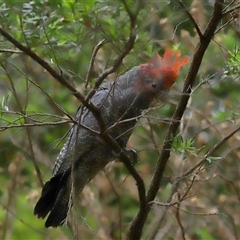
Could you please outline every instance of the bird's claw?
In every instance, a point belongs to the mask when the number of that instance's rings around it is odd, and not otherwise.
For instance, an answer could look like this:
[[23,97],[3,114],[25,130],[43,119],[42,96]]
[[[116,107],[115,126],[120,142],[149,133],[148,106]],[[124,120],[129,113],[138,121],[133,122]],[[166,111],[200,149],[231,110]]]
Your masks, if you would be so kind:
[[125,151],[129,158],[133,166],[134,165],[140,162],[138,162],[138,157],[137,152],[133,149],[125,149]]
[[140,162],[138,162],[138,157],[137,152],[133,149],[125,149],[127,148],[123,149],[122,148],[121,152],[117,153],[114,151],[113,150],[113,155],[117,157],[119,157],[121,153],[122,152],[123,152],[128,156],[130,160],[132,165],[134,165]]

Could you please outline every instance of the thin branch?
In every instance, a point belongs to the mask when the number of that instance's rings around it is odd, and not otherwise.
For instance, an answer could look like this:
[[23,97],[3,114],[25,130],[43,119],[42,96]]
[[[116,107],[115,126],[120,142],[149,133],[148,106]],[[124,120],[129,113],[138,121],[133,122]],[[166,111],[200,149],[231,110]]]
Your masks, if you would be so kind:
[[175,26],[171,39],[171,41],[175,41],[174,40],[176,33],[177,30],[179,26],[183,23],[188,21],[188,19],[186,19],[182,21]]
[[213,13],[210,21],[204,33],[204,40],[200,41],[196,48],[191,66],[187,77],[184,84],[183,95],[176,109],[166,137],[164,143],[162,153],[159,159],[156,170],[149,189],[148,194],[148,200],[153,199],[158,190],[161,181],[161,177],[166,165],[166,163],[170,155],[171,144],[173,140],[172,141],[172,137],[176,134],[178,127],[180,123],[179,121],[182,117],[187,105],[190,95],[192,87],[205,52],[214,34],[214,32],[218,24],[222,17],[222,1],[216,1]]
[[85,85],[85,90],[87,87],[90,79],[90,75],[92,71],[95,59],[96,56],[99,50],[103,44],[107,42],[107,41],[108,40],[104,39],[102,40],[94,47],[90,61],[86,77],[85,82],[86,80]]
[[122,238],[122,231],[123,233],[122,228],[122,210],[121,197],[113,184],[107,173],[105,169],[104,170],[105,176],[113,191],[117,199],[118,209],[118,221],[119,235],[119,239],[121,240]]
[[226,177],[222,175],[219,175],[219,178],[223,179],[225,181],[230,185],[232,186],[237,196],[239,203],[240,201],[240,192],[236,182],[234,180],[230,179],[229,179]]
[[[177,191],[179,182],[174,182],[172,186],[171,191],[166,201],[166,202],[158,204],[160,203],[155,201],[154,201],[147,203],[150,204],[154,204],[166,207],[165,211],[162,212],[161,215],[156,216],[156,223],[153,225],[151,230],[147,239],[151,240],[156,239],[156,235],[158,234],[160,227],[162,224],[164,220],[167,213],[167,211],[168,207],[173,206],[170,204],[172,204],[171,202],[176,191]],[[173,204],[177,204],[176,202]]]
[[[61,117],[61,116],[48,113],[38,112],[40,113],[34,112],[27,112],[27,115],[25,112],[25,114],[20,112],[9,110],[1,110],[0,108],[0,113],[5,114],[7,114],[18,115],[22,117],[26,117],[32,120],[33,121],[38,122],[42,122],[36,119],[33,119],[34,116],[46,117],[51,118],[49,117],[53,118],[65,120],[67,121],[70,120],[74,123],[76,123],[76,121],[74,119],[70,119],[65,117]],[[5,121],[7,120],[5,119],[4,119]]]
[[[26,128],[26,133],[28,138],[29,148],[29,149],[31,153],[32,158],[31,159],[32,161],[37,174],[37,176],[42,187],[43,187],[43,181],[41,173],[36,161],[32,145],[31,136],[31,132],[30,134],[29,128]],[[16,101],[20,112],[24,115],[25,115],[26,110],[23,110],[15,87],[11,77],[9,73],[3,64],[3,63],[0,62],[0,64],[4,70],[6,75],[10,82],[12,90],[13,95]],[[24,121],[27,123],[28,123],[28,119],[24,117]]]
[[201,160],[191,168],[182,174],[181,174],[180,178],[182,178],[186,177],[190,174],[197,168],[201,166],[206,160],[206,158],[207,158],[213,155],[215,152],[216,151],[227,141],[236,133],[239,131],[240,131],[240,126],[238,127],[226,136],[212,148],[209,151],[204,157],[202,160]]
[[191,181],[190,186],[188,186],[186,191],[181,198],[179,196],[179,202],[180,202],[186,199],[187,197],[187,195],[191,189],[198,174],[199,171],[200,173],[201,169],[200,167],[199,170],[194,176]]
[[[180,227],[183,240],[186,240],[184,227],[183,227],[180,216],[180,200],[179,203],[177,205],[176,218],[178,223]],[[178,196],[180,199],[180,195],[178,192]]]
[[[222,18],[223,0],[219,0],[215,2],[213,11],[210,19],[206,29],[200,41],[196,47],[191,65],[187,76],[184,85],[183,94],[176,109],[171,123],[168,130],[167,135],[163,144],[163,148],[156,165],[154,174],[147,192],[147,203],[154,200],[157,194],[160,187],[164,171],[168,160],[170,156],[171,147],[173,139],[176,134],[182,117],[186,108],[194,82],[203,58],[204,54],[210,43],[218,24]],[[147,204],[144,209],[139,210],[131,224],[128,234],[127,239],[136,240],[140,239],[142,232],[143,227],[146,220],[151,207]]]
[[[23,158],[21,154],[17,154],[15,158],[16,159],[12,159],[11,164],[14,165],[14,169],[16,170],[10,171],[9,172],[9,177],[6,198],[7,202],[5,203],[7,204],[6,207],[8,209],[16,209],[16,203],[17,205],[16,197],[18,189],[19,186],[18,186],[21,173],[21,169],[23,162]],[[6,221],[2,222],[2,234],[1,238],[3,239],[7,239],[12,233],[13,228],[11,226],[10,228],[8,227],[13,225],[13,218],[9,217],[10,213],[9,211],[5,211],[5,220]]]
[[225,217],[229,217],[223,213],[214,212],[208,213],[198,213],[189,211],[185,209],[178,207],[184,212],[192,215],[205,216],[210,216],[221,215]]
[[14,45],[19,49],[29,56],[40,65],[48,72],[52,75],[52,77],[56,79],[58,81],[63,85],[69,89],[74,96],[82,102],[84,103],[84,96],[76,90],[77,89],[60,74],[49,65],[49,63],[44,60],[38,55],[29,48],[23,45],[9,34],[8,32],[1,27],[0,28],[0,32],[2,36],[3,36]]
[[[201,194],[206,197],[211,201],[213,202],[214,206],[219,206],[219,211],[221,208],[221,215],[228,218],[228,223],[232,225],[231,235],[235,237],[234,239],[238,240],[240,239],[238,235],[238,225],[236,226],[237,222],[236,224],[234,217],[235,218],[236,214],[235,216],[232,211],[228,211],[230,210],[226,207],[225,208],[225,204],[219,203],[219,199],[217,198],[212,198],[208,193],[207,196],[205,194]],[[233,239],[233,237],[231,237],[227,239]]]
[[58,60],[53,47],[47,33],[46,32],[45,26],[43,23],[42,27],[44,31],[44,34],[47,40],[47,42],[51,49],[54,57],[54,60],[58,68],[61,73],[61,76],[63,74],[62,70],[59,66]]
[[203,38],[203,35],[195,20],[191,14],[188,10],[186,6],[182,1],[183,0],[177,0],[177,1],[184,10],[192,23],[198,34],[201,40],[202,36]]
[[[109,136],[109,135],[106,131],[104,120],[101,115],[100,110],[87,99],[85,100],[84,96],[80,93],[61,75],[55,70],[44,60],[31,50],[23,45],[15,39],[0,26],[0,33],[11,42],[18,48],[24,52],[34,60],[37,62],[46,70],[57,80],[63,85],[69,89],[75,97],[76,97],[93,113],[97,120],[99,125],[100,131],[104,140],[110,144],[113,149],[117,152],[121,152],[120,157],[123,162],[129,171],[136,181],[139,188],[141,188],[140,193],[141,199],[145,199],[145,191],[142,191],[142,189],[145,189],[144,184],[142,179],[132,165],[127,155],[122,151],[120,147],[113,138]],[[122,52],[119,55],[115,61],[115,65],[111,67],[103,72],[98,79],[96,85],[100,84],[103,79],[109,74],[115,70],[121,62],[125,55],[132,49],[135,40],[135,36],[130,36],[130,38]],[[92,96],[94,93],[92,91]]]
[[144,5],[144,1],[143,0],[139,0],[138,3],[135,13],[131,12],[126,3],[125,0],[121,0],[129,16],[130,20],[130,30],[129,37],[127,41],[119,52],[119,53],[115,59],[113,65],[110,67],[104,70],[104,72],[100,75],[96,81],[94,86],[90,92],[88,94],[85,99],[87,103],[94,94],[96,90],[107,76],[112,73],[115,72],[122,62],[123,58],[131,51],[134,45],[136,37],[137,31],[136,29],[137,17],[141,9]]
[[150,119],[147,117],[147,121],[149,128],[150,128],[148,132],[149,132],[148,134],[150,139],[151,139],[152,142],[155,149],[158,153],[159,155],[160,153],[160,149],[159,151],[158,145],[156,141],[154,136],[153,129]]
[[21,33],[23,37],[23,39],[24,39],[26,44],[29,49],[30,47],[29,46],[25,32],[23,29],[22,15],[18,15],[18,18],[20,23]]
[[235,0],[233,0],[223,9],[223,13],[232,5],[235,3]]
[[0,52],[5,53],[18,54],[24,54],[24,52],[22,51],[10,49],[0,49]]
[[89,102],[90,99],[94,94],[105,78],[110,74],[114,72],[115,72],[122,62],[123,58],[131,51],[134,45],[136,37],[136,20],[138,19],[134,18],[134,21],[131,21],[130,27],[130,31],[129,38],[120,51],[120,52],[115,59],[113,65],[110,67],[104,70],[104,72],[100,75],[96,81],[94,86],[92,89],[85,98],[85,102]]
[[3,131],[7,129],[18,128],[24,128],[40,126],[52,126],[59,125],[67,123],[72,123],[72,121],[70,120],[62,120],[64,121],[54,122],[46,122],[38,123],[36,122],[32,123],[28,123],[12,125],[4,126],[0,126],[0,131]]
[[76,122],[70,114],[69,116],[69,113],[64,110],[60,105],[55,102],[52,98],[41,86],[31,79],[22,71],[15,65],[11,62],[9,60],[9,63],[21,73],[27,80],[28,81],[32,83],[34,85],[45,94],[50,101],[53,105],[70,119],[73,121],[71,122]]
[[[183,196],[179,197],[181,196],[178,197],[178,201],[172,202],[172,204],[169,200],[173,199],[172,198],[172,197],[177,190],[177,186],[179,186],[180,181],[178,177],[176,179],[178,180],[175,182],[170,195],[171,197],[170,199],[169,197],[167,201],[163,203],[156,201],[152,201],[147,204],[155,204],[160,206],[164,206],[171,207],[169,206],[179,205],[180,202],[184,201],[184,200],[189,198],[189,196],[187,196],[187,195],[191,189],[197,176],[197,173],[196,173],[191,181],[190,185],[187,188],[187,189],[183,195]],[[199,171],[201,170],[200,168]]]
[[240,130],[240,126],[238,127],[234,130],[231,132],[226,136],[219,142],[210,150],[209,151],[204,157],[205,158],[212,156],[215,152],[217,150],[228,140],[236,133]]
[[39,228],[34,228],[32,223],[28,221],[27,222],[21,219],[23,218],[20,218],[18,212],[17,214],[15,213],[11,210],[6,205],[1,202],[0,203],[0,204],[5,211],[11,214],[14,218],[18,220],[24,225],[28,227],[29,229],[34,230],[34,231],[39,233],[47,238],[48,237],[45,230],[41,231],[40,232]]
[[224,24],[219,27],[215,32],[215,34],[216,34],[228,25],[237,18],[235,16],[231,16],[233,17]]
[[138,188],[139,197],[140,201],[140,208],[142,212],[146,204],[145,187],[143,180],[135,169],[132,165],[130,159],[117,143],[108,133],[106,129],[105,123],[100,111],[101,110],[89,101],[94,94],[96,90],[107,76],[118,68],[122,62],[123,58],[131,51],[134,45],[137,31],[136,26],[137,17],[140,10],[144,4],[144,1],[138,1],[137,9],[133,15],[129,16],[131,21],[130,24],[130,31],[129,38],[125,44],[116,58],[112,66],[105,70],[98,78],[93,89],[89,93],[86,97],[79,93],[74,86],[63,77],[60,73],[55,70],[44,60],[34,52],[30,48],[23,45],[10,35],[7,31],[0,27],[0,33],[13,44],[27,55],[37,62],[47,71],[59,82],[71,91],[72,94],[82,102],[84,106],[88,108],[93,114],[97,121],[99,126],[101,136],[109,145],[115,152],[120,152],[119,157],[135,180]]
[[232,12],[240,8],[240,4],[237,5],[229,9],[224,10],[223,13],[224,16],[227,14]]

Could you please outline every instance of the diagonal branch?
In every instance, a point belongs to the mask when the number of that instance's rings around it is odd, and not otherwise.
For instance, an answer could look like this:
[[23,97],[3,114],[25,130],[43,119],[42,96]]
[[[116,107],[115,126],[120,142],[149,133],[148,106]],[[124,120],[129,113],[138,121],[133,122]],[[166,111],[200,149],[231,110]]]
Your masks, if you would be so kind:
[[[164,171],[168,160],[170,156],[171,147],[173,138],[176,134],[182,117],[186,108],[191,92],[191,90],[198,72],[200,66],[204,55],[219,23],[222,18],[223,0],[216,0],[212,14],[206,29],[203,35],[195,49],[193,59],[190,67],[189,72],[185,80],[182,96],[174,114],[165,139],[162,150],[156,165],[154,174],[147,192],[147,203],[153,201],[157,194],[160,187]],[[149,212],[151,208],[150,204],[147,204],[144,210],[140,209],[139,210],[130,226],[127,238],[132,240],[136,240],[140,239],[142,232],[143,227],[146,220]]]
[[230,8],[227,7],[224,11],[223,14],[225,15],[229,13],[233,13],[231,12],[238,10],[240,8],[240,4],[235,5],[234,7]]
[[85,99],[87,102],[93,96],[96,90],[101,84],[106,77],[110,74],[116,71],[122,62],[122,61],[127,54],[131,51],[134,45],[136,37],[137,31],[136,27],[137,19],[138,14],[144,4],[144,1],[138,1],[138,6],[136,11],[134,14],[129,10],[128,6],[124,0],[122,0],[124,6],[129,15],[130,21],[130,30],[129,37],[127,41],[124,45],[115,59],[113,65],[110,67],[104,70],[104,71],[98,78],[95,83],[95,85],[92,89],[88,94]]
[[[160,156],[154,176],[147,195],[148,200],[153,199],[160,185],[161,178],[163,171],[162,167],[165,168],[166,162],[170,155],[170,153],[173,136],[175,136],[180,123],[180,121],[186,108],[191,92],[191,90],[198,72],[200,66],[205,52],[214,34],[216,28],[217,28],[218,24],[222,17],[222,8],[223,0],[219,1],[216,1],[212,15],[208,25],[204,33],[204,39],[200,41],[196,48],[190,68],[184,84],[184,88],[183,90],[182,97],[176,109],[166,137],[163,146],[162,153]],[[157,185],[157,188],[154,186]]]
[[213,156],[214,153],[227,141],[236,133],[239,131],[240,131],[240,126],[238,127],[234,130],[231,132],[226,136],[212,148],[209,151],[204,157],[203,159],[202,159],[198,162],[191,168],[187,170],[187,171],[182,174],[181,174],[180,178],[183,178],[189,176],[189,174],[191,174],[194,170],[202,165],[203,165],[203,164],[206,160],[208,158],[212,156]]
[[29,48],[23,45],[9,34],[8,32],[1,27],[0,28],[0,32],[2,36],[3,36],[20,50],[24,53],[29,56],[51,74],[52,76],[53,77],[63,85],[69,89],[75,97],[79,99],[83,104],[84,102],[84,96],[75,89],[70,82],[69,82],[60,74],[49,65],[49,63],[44,60],[38,55]]
[[191,14],[188,10],[186,6],[182,1],[183,0],[177,0],[177,1],[184,10],[185,12],[188,16],[195,28],[198,34],[200,39],[204,36],[203,35],[195,20]]
[[102,40],[94,47],[90,61],[86,77],[85,82],[86,80],[85,86],[85,88],[86,90],[89,83],[90,79],[90,75],[93,69],[94,63],[95,58],[99,50],[103,44],[107,42],[107,41],[108,40],[104,39]]
[[95,94],[96,90],[107,76],[117,70],[121,63],[123,59],[132,49],[134,45],[136,37],[137,31],[136,27],[137,25],[137,17],[140,11],[144,4],[144,0],[140,0],[138,4],[134,13],[133,12],[129,15],[130,21],[130,31],[128,39],[114,61],[113,65],[105,70],[97,79],[93,88],[86,97],[76,90],[74,86],[63,77],[63,75],[51,67],[48,62],[47,62],[34,52],[30,48],[23,45],[10,35],[7,31],[0,27],[0,34],[3,36],[20,50],[24,53],[29,56],[40,65],[49,73],[59,82],[64,86],[69,89],[74,96],[81,101],[81,103],[91,111],[96,119],[98,123],[100,130],[100,134],[102,138],[106,141],[113,150],[113,151],[121,153],[119,157],[135,180],[138,188],[139,197],[141,209],[146,205],[145,187],[143,180],[133,166],[129,158],[125,152],[121,148],[113,138],[109,135],[105,125],[105,122],[101,114],[100,109],[96,106],[90,101],[91,97]]

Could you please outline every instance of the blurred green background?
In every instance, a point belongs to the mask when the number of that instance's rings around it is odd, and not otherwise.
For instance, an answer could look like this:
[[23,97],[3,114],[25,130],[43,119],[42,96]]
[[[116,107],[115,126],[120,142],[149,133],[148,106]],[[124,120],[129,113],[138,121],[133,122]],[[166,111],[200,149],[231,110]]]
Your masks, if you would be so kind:
[[[43,220],[37,219],[33,214],[33,208],[41,193],[41,185],[35,167],[39,168],[44,182],[49,179],[54,162],[64,142],[64,138],[70,126],[67,115],[74,115],[80,103],[66,88],[61,85],[33,60],[13,47],[6,39],[0,36],[0,204],[0,239],[72,239],[75,232],[66,226],[56,229],[45,229]],[[63,75],[82,93],[87,92],[96,79],[107,67],[112,66],[113,61],[129,38],[130,20],[122,1],[80,1],[64,0],[6,1],[2,0],[0,4],[0,18],[1,26],[20,42],[28,46],[57,70],[61,69]],[[239,18],[236,18],[215,35],[205,54],[192,94],[177,136],[172,147],[172,153],[164,176],[164,180],[156,200],[166,202],[173,189],[173,184],[176,178],[196,164],[211,149],[239,125],[239,90],[240,52],[239,39],[240,35]],[[172,202],[177,201],[179,196],[183,196],[193,181],[193,185],[180,205],[170,207],[154,205],[144,227],[142,239],[181,239],[181,223],[184,229],[186,239],[240,239],[240,167],[239,156],[240,136],[238,132],[218,150],[213,158],[208,158],[204,167],[186,178],[180,181],[172,196]],[[78,226],[78,239],[124,239],[128,227],[138,208],[138,196],[135,182],[122,163],[118,162],[107,166],[84,190],[79,198],[79,206],[73,209],[78,214],[71,220]],[[199,38],[190,20],[176,1],[147,1],[139,13],[137,20],[137,37],[133,48],[125,58],[118,71],[110,75],[107,80],[112,80],[132,67],[145,62],[158,51],[161,55],[166,47],[180,50],[184,56],[192,57]],[[169,100],[165,103],[160,103],[140,120],[127,146],[138,151],[139,163],[135,166],[148,188],[172,114],[180,97],[184,79],[188,71],[188,66],[182,69],[178,80],[169,93]],[[203,32],[208,22],[213,8],[212,1],[184,1],[193,17]],[[109,41],[98,50],[90,77],[89,89],[84,89],[86,78],[93,49],[103,39]],[[133,12],[136,8],[138,1],[125,1]],[[231,18],[230,14],[224,17],[221,24],[227,23]]]

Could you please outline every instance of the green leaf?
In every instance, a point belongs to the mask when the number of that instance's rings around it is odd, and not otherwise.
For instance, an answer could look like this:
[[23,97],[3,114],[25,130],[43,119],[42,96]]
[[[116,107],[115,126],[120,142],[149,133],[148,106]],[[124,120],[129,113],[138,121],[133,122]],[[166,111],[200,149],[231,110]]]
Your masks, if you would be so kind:
[[9,96],[10,98],[10,93],[9,93],[5,96],[3,96],[1,104],[2,109],[6,111],[9,111],[8,102]]
[[206,159],[206,162],[207,160],[209,164],[212,164],[210,163],[215,162],[222,159],[222,157],[215,157],[211,156],[213,157],[208,157],[204,158]]
[[201,228],[203,229],[198,230],[198,234],[200,235],[201,240],[215,240],[216,238],[211,235],[208,231],[208,230]]

